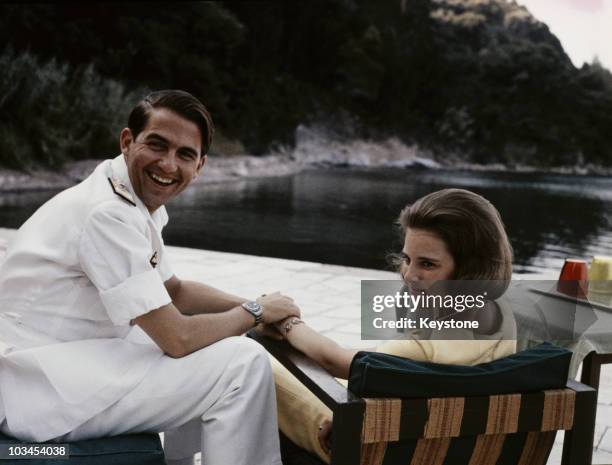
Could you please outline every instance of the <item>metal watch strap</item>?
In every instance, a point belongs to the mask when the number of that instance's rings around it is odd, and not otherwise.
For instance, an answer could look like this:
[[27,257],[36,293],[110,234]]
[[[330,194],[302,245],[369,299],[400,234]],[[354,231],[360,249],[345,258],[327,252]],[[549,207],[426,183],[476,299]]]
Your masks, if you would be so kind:
[[[242,308],[253,316],[255,320],[255,322],[254,326],[256,326],[261,323],[263,322],[263,307],[259,303],[255,301],[250,301],[252,302],[245,302],[241,304]],[[255,305],[259,308],[259,312],[250,308],[250,305]]]

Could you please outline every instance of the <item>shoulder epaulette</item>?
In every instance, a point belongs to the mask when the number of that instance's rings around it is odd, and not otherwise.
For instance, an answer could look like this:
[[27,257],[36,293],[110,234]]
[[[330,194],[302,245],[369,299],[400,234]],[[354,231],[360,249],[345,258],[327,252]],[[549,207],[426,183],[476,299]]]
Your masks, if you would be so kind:
[[115,194],[117,195],[132,205],[136,207],[136,203],[132,195],[126,186],[122,183],[115,177],[108,177],[108,180]]

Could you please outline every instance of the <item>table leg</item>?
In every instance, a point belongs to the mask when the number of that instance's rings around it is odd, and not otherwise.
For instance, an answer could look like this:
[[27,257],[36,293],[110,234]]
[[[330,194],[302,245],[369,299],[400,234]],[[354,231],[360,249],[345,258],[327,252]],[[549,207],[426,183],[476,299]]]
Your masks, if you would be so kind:
[[612,363],[612,354],[598,354],[593,351],[588,354],[583,361],[582,366],[581,383],[588,385],[597,390],[596,395],[598,397],[598,393],[600,381],[601,365]]
[[595,389],[599,388],[600,374],[602,361],[600,356],[595,352],[590,352],[585,358],[582,363],[582,367],[581,382]]

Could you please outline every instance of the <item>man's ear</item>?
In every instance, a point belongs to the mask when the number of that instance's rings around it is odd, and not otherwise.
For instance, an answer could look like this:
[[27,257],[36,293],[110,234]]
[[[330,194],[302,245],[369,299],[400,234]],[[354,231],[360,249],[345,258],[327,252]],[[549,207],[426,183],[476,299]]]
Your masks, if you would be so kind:
[[120,137],[120,147],[123,154],[127,154],[132,143],[133,143],[134,139],[132,135],[131,130],[128,128],[124,128],[121,130]]
[[195,179],[200,173],[207,160],[207,154],[204,154],[200,159],[198,163],[198,168],[197,166],[196,172],[193,177]]

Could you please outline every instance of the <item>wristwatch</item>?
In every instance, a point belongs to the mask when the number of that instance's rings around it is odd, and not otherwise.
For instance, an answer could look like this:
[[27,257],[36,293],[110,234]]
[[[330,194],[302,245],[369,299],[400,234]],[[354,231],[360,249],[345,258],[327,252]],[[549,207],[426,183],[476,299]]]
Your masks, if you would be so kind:
[[255,301],[251,301],[247,302],[241,303],[241,307],[254,316],[255,320],[255,326],[263,322],[263,308],[260,304]]

